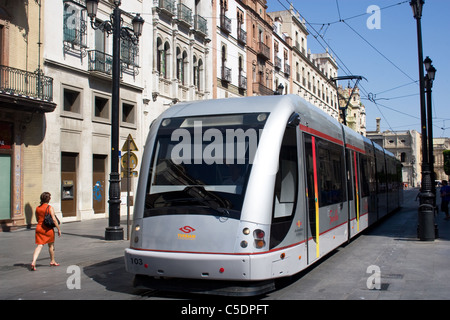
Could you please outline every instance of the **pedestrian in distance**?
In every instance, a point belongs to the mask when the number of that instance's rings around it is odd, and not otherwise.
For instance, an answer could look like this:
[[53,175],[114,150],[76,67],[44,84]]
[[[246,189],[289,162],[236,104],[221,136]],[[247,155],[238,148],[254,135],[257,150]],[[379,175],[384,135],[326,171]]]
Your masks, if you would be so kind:
[[443,179],[441,189],[440,188],[441,199],[441,211],[443,211],[444,212],[446,216],[445,219],[448,220],[450,219],[449,211],[450,193],[450,186],[449,186],[447,181]]
[[41,204],[36,209],[36,218],[38,223],[36,227],[35,236],[35,241],[37,246],[35,250],[33,255],[33,259],[31,265],[31,271],[36,271],[36,261],[44,245],[48,243],[50,258],[50,266],[60,266],[55,260],[54,253],[54,249],[55,233],[53,228],[48,227],[43,223],[45,218],[45,214],[50,214],[56,227],[58,231],[58,236],[61,236],[61,230],[53,208],[49,203],[52,195],[48,192],[43,192],[40,197]]

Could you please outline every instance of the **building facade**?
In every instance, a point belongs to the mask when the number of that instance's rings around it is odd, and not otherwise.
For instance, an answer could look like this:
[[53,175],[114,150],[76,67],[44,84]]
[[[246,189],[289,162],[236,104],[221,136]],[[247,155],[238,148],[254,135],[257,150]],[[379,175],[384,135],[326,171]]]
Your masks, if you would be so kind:
[[151,61],[150,69],[152,77],[145,77],[144,82],[151,82],[151,92],[153,117],[157,115],[171,105],[180,101],[191,101],[211,98],[212,85],[211,76],[211,67],[212,60],[210,46],[212,25],[211,12],[212,8],[211,1],[203,0],[185,0],[181,1],[169,0],[162,0],[150,1],[146,0],[151,6],[151,17],[153,22],[148,31],[152,33],[153,43],[152,50],[146,52],[144,59]]
[[31,225],[34,221],[34,209],[39,203],[39,197],[44,187],[45,175],[43,156],[45,152],[44,141],[49,134],[49,128],[48,116],[53,113],[56,107],[53,95],[53,80],[43,68],[43,49],[41,45],[44,29],[42,22],[45,18],[44,11],[44,4],[40,1],[11,1],[1,0],[0,5],[0,43],[1,47],[0,64],[0,216],[0,224],[3,231],[21,225]]
[[[45,16],[50,18],[44,20],[43,55],[45,72],[54,79],[53,88],[54,100],[57,105],[55,111],[46,116],[46,136],[43,142],[42,163],[45,176],[40,190],[52,193],[52,205],[63,222],[103,217],[107,216],[108,208],[109,173],[111,169],[111,142],[112,36],[93,27],[87,14],[85,0],[46,0]],[[151,18],[146,17],[144,31],[138,44],[121,39],[121,70],[119,112],[120,123],[119,134],[119,148],[124,144],[128,136],[132,136],[139,150],[142,150],[150,121],[150,106],[151,88],[149,83],[144,82],[145,74],[143,70],[149,62],[142,53],[151,52],[152,34]],[[131,27],[132,14],[127,12],[151,12],[151,7],[147,7],[145,2],[134,0],[122,2],[122,27]],[[114,7],[110,1],[100,1],[95,21],[99,24],[109,20]],[[122,191],[126,191],[126,186],[122,182]]]
[[[286,69],[289,79],[289,88],[286,93],[291,93],[299,95],[312,104],[330,115],[336,119],[339,119],[339,109],[336,84],[331,79],[337,77],[338,67],[336,62],[329,52],[312,54],[307,45],[307,38],[309,34],[304,22],[291,4],[290,10],[272,12],[268,13],[276,20],[275,24],[277,32],[281,28],[281,33],[289,42],[287,47],[290,52],[287,54],[290,58],[285,63],[290,67]],[[286,52],[281,55],[286,56]]]
[[445,173],[444,168],[444,157],[443,152],[446,150],[450,150],[450,138],[434,138],[433,141],[434,168],[435,174],[436,172],[436,177],[435,179],[439,181],[445,180],[449,181],[449,176]]
[[389,131],[381,132],[380,127],[381,118],[377,118],[377,127],[376,131],[367,131],[367,137],[395,155],[397,159],[401,161],[402,167],[402,180],[405,186],[412,187],[419,187],[421,182],[421,134],[414,130],[402,131]]
[[338,87],[338,95],[339,103],[341,110],[341,122],[345,116],[346,121],[346,125],[355,131],[362,135],[366,136],[366,116],[365,107],[361,101],[360,91],[358,87],[353,89],[350,85],[345,88],[341,86]]

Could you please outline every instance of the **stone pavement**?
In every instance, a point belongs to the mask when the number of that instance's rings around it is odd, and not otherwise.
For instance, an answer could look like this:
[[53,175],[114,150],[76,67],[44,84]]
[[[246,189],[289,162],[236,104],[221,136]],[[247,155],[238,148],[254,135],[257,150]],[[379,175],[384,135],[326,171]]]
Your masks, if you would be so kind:
[[[56,234],[55,245],[55,260],[60,263],[60,267],[49,267],[49,254],[46,245],[42,250],[37,262],[37,271],[33,272],[29,271],[29,267],[35,247],[34,239],[35,235],[35,228],[29,229],[21,229],[14,231],[0,233],[0,299],[119,299],[132,299],[141,296],[132,294],[135,290],[132,286],[133,276],[124,271],[123,250],[129,246],[129,241],[104,241],[105,228],[108,224],[108,219],[99,219],[80,222],[62,223],[62,235],[59,239]],[[81,275],[78,283],[76,278],[77,274]],[[81,289],[76,289],[78,284]]]
[[[437,218],[440,238],[432,242],[421,242],[416,237],[417,215],[418,202],[413,201],[418,190],[407,190],[403,209],[389,217],[348,244],[336,250],[325,259],[314,266],[288,280],[280,281],[280,289],[259,298],[271,300],[324,299],[372,300],[423,299],[450,299],[450,221],[445,221],[441,212]],[[129,240],[104,241],[104,231],[108,223],[107,218],[80,222],[63,223],[61,238],[56,237],[55,246],[55,256],[61,267],[50,267],[47,247],[44,247],[37,262],[37,272],[28,271],[35,245],[34,241],[35,227],[0,233],[0,300],[64,299],[69,300],[84,299],[108,300],[165,299],[170,298],[185,299],[193,296],[165,294],[155,291],[142,291],[132,287],[133,276],[125,271],[123,254],[125,248],[129,246]],[[381,290],[368,290],[367,282],[373,271],[367,271],[369,267],[378,268],[381,273]]]

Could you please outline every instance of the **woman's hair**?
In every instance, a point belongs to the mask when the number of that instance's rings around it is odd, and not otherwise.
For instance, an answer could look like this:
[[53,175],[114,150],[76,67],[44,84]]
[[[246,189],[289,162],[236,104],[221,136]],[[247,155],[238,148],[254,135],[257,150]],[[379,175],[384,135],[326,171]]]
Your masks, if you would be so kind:
[[41,205],[44,203],[48,203],[50,201],[51,195],[49,192],[44,192],[40,195]]

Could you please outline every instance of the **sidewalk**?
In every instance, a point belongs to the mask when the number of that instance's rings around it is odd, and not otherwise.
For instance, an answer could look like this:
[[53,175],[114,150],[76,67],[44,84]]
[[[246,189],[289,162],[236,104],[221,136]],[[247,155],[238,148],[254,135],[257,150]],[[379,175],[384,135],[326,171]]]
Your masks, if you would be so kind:
[[[141,297],[131,294],[136,291],[132,286],[133,276],[124,270],[124,249],[129,246],[129,241],[125,240],[117,241],[104,241],[105,227],[109,224],[107,219],[82,221],[62,224],[62,237],[55,237],[55,260],[60,263],[60,267],[49,267],[49,254],[46,245],[42,250],[37,262],[37,272],[29,272],[29,267],[35,247],[35,227],[0,233],[0,299],[109,299],[132,299]],[[75,277],[79,271],[80,289],[76,289],[76,282]],[[126,223],[123,230],[126,238]],[[68,283],[74,289],[68,289]],[[69,266],[79,266],[74,268]]]
[[[324,260],[308,270],[295,276],[277,291],[268,294],[262,298],[269,299],[293,300],[302,299],[348,299],[352,300],[371,299],[391,300],[404,299],[450,299],[450,221],[444,221],[444,214],[440,212],[437,219],[440,238],[432,242],[420,242],[416,236],[418,202],[413,201],[418,190],[406,190],[403,209],[364,233],[349,244],[338,249]],[[50,267],[47,246],[43,248],[37,263],[37,272],[28,271],[35,245],[34,241],[35,229],[21,229],[10,232],[0,232],[0,300],[39,299],[106,299],[110,300],[159,299],[167,297],[157,292],[148,293],[132,288],[133,276],[124,270],[124,249],[129,246],[129,241],[104,241],[105,228],[108,224],[107,218],[62,224],[62,238],[55,237],[55,258],[62,265],[58,267]],[[366,272],[369,266],[376,266],[380,268],[381,276],[381,290],[369,290],[366,285],[371,273]],[[75,280],[78,269],[80,289],[73,288],[77,284]]]

